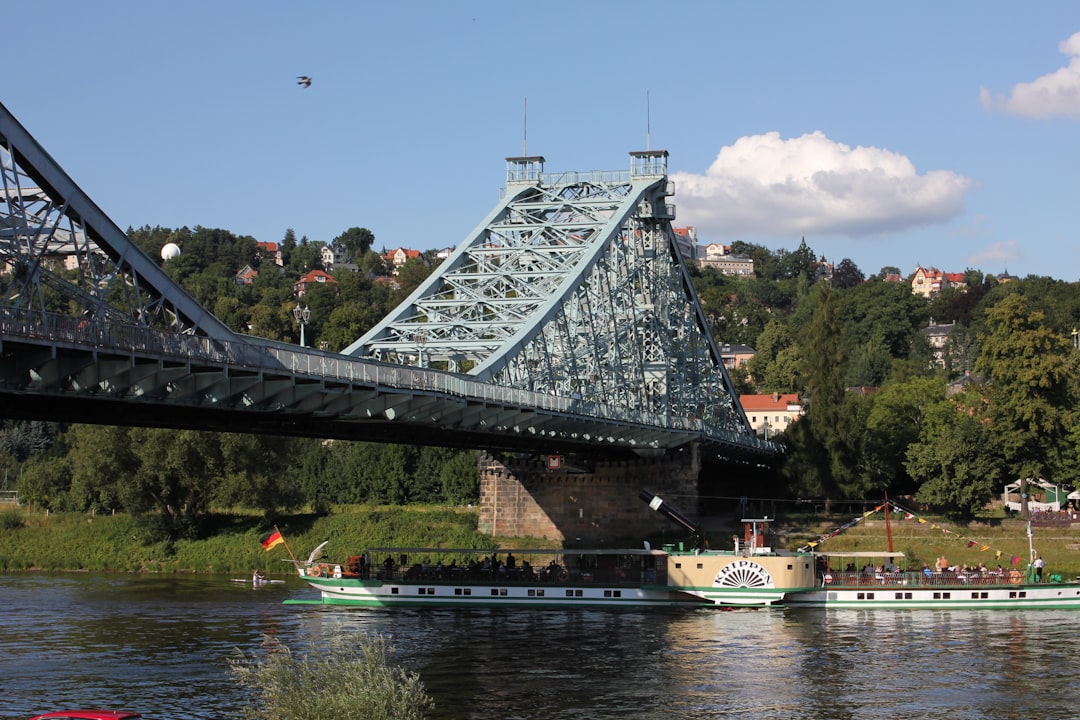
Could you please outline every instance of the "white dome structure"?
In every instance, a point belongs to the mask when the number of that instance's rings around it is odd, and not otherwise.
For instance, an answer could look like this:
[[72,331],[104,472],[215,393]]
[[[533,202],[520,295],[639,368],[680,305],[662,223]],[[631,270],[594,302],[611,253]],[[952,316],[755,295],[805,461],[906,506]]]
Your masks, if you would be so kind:
[[176,243],[167,243],[161,248],[160,255],[163,261],[167,261],[181,255],[181,249]]

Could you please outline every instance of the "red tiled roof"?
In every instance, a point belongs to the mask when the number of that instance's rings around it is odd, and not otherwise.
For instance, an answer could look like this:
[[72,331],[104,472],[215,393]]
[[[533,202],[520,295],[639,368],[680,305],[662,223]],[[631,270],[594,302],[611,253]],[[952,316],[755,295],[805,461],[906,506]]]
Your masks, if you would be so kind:
[[739,400],[744,410],[750,412],[757,412],[777,410],[786,410],[789,405],[796,405],[800,404],[800,399],[797,393],[784,394],[740,395]]

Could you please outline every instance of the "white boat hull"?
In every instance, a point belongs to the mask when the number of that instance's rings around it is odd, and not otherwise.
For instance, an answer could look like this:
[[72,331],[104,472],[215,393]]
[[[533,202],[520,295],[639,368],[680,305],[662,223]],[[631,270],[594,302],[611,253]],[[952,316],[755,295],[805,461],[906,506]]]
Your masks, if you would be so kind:
[[851,609],[1021,609],[1080,609],[1080,583],[1062,584],[1015,584],[936,587],[872,586],[816,589],[791,593],[783,600],[786,607],[801,607]]
[[[715,552],[617,550],[513,551],[528,556],[557,554],[556,572],[515,569],[507,571],[444,569],[401,563],[388,569],[357,564],[357,555],[348,563],[297,563],[298,575],[321,594],[320,601],[289,600],[290,604],[322,604],[378,607],[401,606],[554,606],[635,607],[764,607],[779,604],[791,590],[813,587],[813,558],[810,554],[792,555],[765,553],[757,555]],[[411,555],[465,555],[474,551],[412,549]],[[406,558],[410,553],[381,551],[376,554]]]
[[[465,585],[384,583],[378,580],[304,578],[310,585],[321,592],[321,599],[317,604],[376,607],[460,606],[503,606],[556,607],[579,606],[612,607],[638,607],[653,606],[666,607],[707,605],[707,601],[692,595],[680,594],[658,589],[561,585],[553,586],[530,586],[491,584],[471,584]],[[299,605],[305,601],[293,601]]]

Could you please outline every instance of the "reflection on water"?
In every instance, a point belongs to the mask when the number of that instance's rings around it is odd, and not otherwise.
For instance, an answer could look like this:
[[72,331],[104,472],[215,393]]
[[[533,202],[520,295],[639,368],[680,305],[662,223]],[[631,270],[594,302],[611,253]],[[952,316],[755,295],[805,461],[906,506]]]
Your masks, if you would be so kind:
[[248,701],[231,681],[225,660],[237,649],[256,650],[267,633],[298,650],[343,629],[385,634],[396,649],[395,661],[419,673],[438,705],[433,717],[442,720],[476,718],[777,718],[1074,718],[1071,686],[1080,653],[1072,639],[1072,625],[1080,615],[1067,611],[949,611],[697,610],[376,610],[283,606],[286,597],[310,597],[311,591],[298,585],[254,589],[222,578],[77,575],[0,575],[0,603],[6,610],[0,659],[0,686],[5,694],[1,718],[27,718],[33,713],[65,706],[122,706],[142,711],[149,719],[235,718]]

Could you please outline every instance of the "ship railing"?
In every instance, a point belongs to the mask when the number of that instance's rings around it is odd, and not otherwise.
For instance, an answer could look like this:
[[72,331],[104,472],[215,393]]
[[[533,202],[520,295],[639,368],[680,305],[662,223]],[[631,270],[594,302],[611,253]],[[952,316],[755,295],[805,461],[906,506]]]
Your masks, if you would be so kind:
[[385,583],[449,585],[522,585],[533,586],[602,585],[606,587],[636,587],[646,581],[645,571],[624,572],[568,569],[560,565],[525,568],[520,567],[499,569],[462,567],[409,565],[405,566],[395,566],[392,570],[384,567],[374,567],[365,575],[373,579],[379,579]]
[[959,585],[986,586],[1016,584],[1022,581],[1022,575],[1016,570],[999,574],[995,571],[982,572],[934,571],[927,573],[921,571],[893,572],[875,572],[871,574],[859,571],[827,571],[822,575],[825,587],[853,587],[896,586],[919,587],[946,586],[954,587]]

